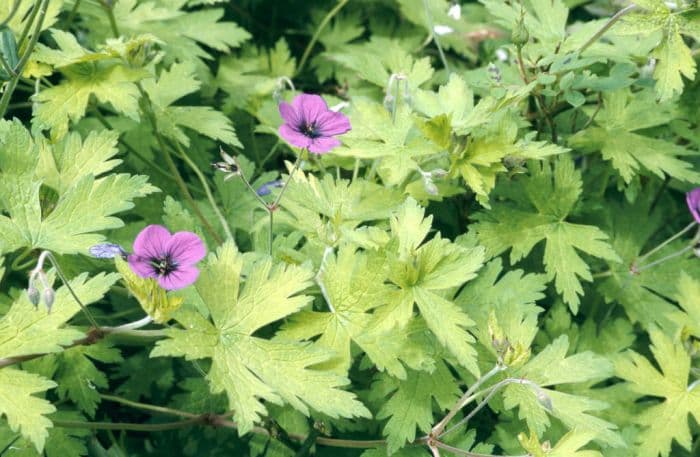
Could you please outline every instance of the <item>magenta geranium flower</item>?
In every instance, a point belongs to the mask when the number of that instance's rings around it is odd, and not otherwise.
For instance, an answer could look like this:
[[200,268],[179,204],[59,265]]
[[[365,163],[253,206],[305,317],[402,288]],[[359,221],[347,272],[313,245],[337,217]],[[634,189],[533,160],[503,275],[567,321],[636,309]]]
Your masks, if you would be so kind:
[[284,122],[279,129],[280,135],[289,143],[294,146],[308,149],[311,153],[323,154],[340,145],[340,141],[335,136],[348,132],[351,128],[349,120],[344,114],[330,110],[323,98],[318,95],[308,94],[299,94],[290,104],[285,102],[280,103],[279,110]]
[[688,207],[696,222],[700,223],[700,187],[699,187],[692,190],[686,194],[686,198]]
[[133,244],[133,254],[128,256],[128,262],[132,269],[140,276],[144,278],[155,278],[161,287],[167,290],[181,289],[194,283],[199,275],[199,270],[195,265],[206,256],[206,250],[202,241],[197,235],[191,232],[178,232],[172,235],[165,227],[158,225],[149,225],[138,234]]

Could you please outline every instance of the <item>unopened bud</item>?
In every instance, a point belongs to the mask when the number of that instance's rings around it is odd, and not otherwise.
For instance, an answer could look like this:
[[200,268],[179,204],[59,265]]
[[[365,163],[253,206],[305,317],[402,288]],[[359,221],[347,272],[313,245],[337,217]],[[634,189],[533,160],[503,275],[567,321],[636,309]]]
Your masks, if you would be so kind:
[[49,287],[44,289],[43,294],[43,299],[48,311],[49,312],[50,312],[55,300],[55,293],[53,289]]
[[427,178],[426,178],[422,181],[424,181],[424,187],[427,193],[431,195],[438,195],[439,192],[437,187],[431,179]]
[[40,301],[41,297],[40,293],[37,288],[30,284],[30,285],[27,290],[27,294],[30,302],[36,307],[37,307]]
[[442,179],[448,176],[448,172],[446,170],[438,168],[431,171],[430,174],[433,179]]
[[535,384],[531,384],[537,400],[543,408],[551,412],[553,407],[551,397],[541,388]]
[[529,40],[529,33],[527,29],[524,24],[524,11],[521,11],[520,17],[512,31],[511,36],[511,40],[517,47],[521,47],[526,44]]

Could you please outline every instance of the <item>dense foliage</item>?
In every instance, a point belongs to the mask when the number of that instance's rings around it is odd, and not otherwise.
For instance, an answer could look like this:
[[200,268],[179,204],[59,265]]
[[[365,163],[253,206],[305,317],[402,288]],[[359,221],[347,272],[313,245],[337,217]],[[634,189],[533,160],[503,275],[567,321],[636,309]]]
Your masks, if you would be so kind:
[[[451,3],[446,0],[1,0],[0,5],[0,309],[0,456],[363,456],[691,457],[700,453],[700,193],[684,195],[700,184],[700,82],[695,75],[700,48],[700,5],[694,0],[485,0]],[[322,94],[331,112],[318,97],[297,98],[302,93]]]

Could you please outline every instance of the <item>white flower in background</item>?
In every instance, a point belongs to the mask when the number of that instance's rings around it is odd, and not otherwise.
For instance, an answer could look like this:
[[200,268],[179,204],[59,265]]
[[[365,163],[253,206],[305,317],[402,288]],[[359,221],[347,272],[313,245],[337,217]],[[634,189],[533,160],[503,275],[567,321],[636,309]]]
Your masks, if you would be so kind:
[[495,55],[497,59],[501,62],[505,62],[509,59],[509,55],[507,51],[503,48],[499,48],[495,51]]
[[452,27],[445,25],[435,25],[433,28],[434,33],[439,36],[441,36],[449,34],[454,32],[454,30]]
[[458,21],[461,17],[461,5],[455,3],[449,8],[448,12],[448,16]]

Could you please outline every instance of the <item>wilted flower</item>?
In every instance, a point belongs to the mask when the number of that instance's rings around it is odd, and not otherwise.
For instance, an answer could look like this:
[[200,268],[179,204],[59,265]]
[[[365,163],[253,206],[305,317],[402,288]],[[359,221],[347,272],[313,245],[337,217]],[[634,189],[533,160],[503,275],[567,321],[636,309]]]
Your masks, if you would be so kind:
[[272,191],[273,188],[281,188],[284,186],[284,182],[281,180],[272,180],[274,181],[267,182],[260,186],[257,190],[257,195],[262,196],[269,195]]
[[172,235],[165,227],[158,225],[149,225],[138,234],[134,242],[134,253],[128,257],[129,266],[140,276],[146,278],[155,278],[160,286],[167,290],[181,289],[194,283],[199,275],[199,269],[194,265],[205,257],[206,250],[202,241],[197,235],[191,232],[178,232]]
[[461,17],[461,5],[457,3],[453,3],[448,10],[448,16],[458,21]]
[[686,194],[686,198],[688,207],[692,215],[696,222],[700,223],[700,187],[699,187],[692,190]]
[[104,259],[109,259],[114,258],[118,256],[126,259],[127,253],[120,245],[112,243],[102,243],[92,246],[89,250],[90,254],[94,257]]
[[216,162],[211,164],[214,169],[226,173],[224,180],[225,181],[235,176],[237,176],[241,174],[240,168],[236,160],[228,154],[220,147],[220,154],[223,160],[220,162]]
[[311,153],[323,154],[340,145],[340,141],[333,136],[346,133],[351,129],[350,122],[344,114],[330,110],[321,96],[310,94],[299,94],[290,104],[285,102],[280,103],[279,110],[284,122],[279,129],[280,135],[293,146],[308,149]]

